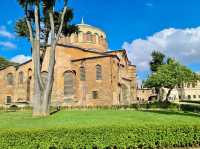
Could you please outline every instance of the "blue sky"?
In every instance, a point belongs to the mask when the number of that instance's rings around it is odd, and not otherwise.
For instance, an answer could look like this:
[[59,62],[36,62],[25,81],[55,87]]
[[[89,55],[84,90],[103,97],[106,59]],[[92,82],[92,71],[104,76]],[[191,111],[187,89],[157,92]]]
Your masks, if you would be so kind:
[[[109,44],[109,48],[113,50],[117,49],[126,48],[130,58],[138,67],[138,73],[140,78],[142,79],[149,73],[147,64],[150,58],[150,52],[153,50],[160,50],[168,55],[177,59],[195,71],[200,72],[200,53],[200,1],[198,0],[69,0],[69,4],[73,9],[75,14],[74,23],[80,23],[81,18],[84,17],[85,22],[103,29],[107,34]],[[7,0],[1,3],[0,8],[0,55],[10,59],[18,55],[24,55],[24,58],[31,55],[29,50],[30,46],[29,43],[25,40],[14,35],[14,25],[16,20],[23,16],[23,12],[15,0]]]

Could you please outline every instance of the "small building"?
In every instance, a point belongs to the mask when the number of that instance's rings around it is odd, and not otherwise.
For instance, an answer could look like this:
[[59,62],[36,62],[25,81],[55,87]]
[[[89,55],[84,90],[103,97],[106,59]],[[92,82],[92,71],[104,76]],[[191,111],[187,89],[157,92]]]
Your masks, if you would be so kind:
[[155,97],[156,99],[156,95],[153,89],[145,88],[138,88],[136,92],[137,92],[137,101],[143,101],[141,102],[148,101],[152,101]]

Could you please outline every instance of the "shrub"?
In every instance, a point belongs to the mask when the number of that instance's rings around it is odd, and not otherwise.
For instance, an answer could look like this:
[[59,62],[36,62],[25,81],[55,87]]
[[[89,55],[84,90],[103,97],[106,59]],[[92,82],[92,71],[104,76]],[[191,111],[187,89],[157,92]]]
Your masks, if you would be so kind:
[[200,101],[190,100],[180,100],[180,102],[185,102],[189,103],[200,104]]
[[179,106],[180,110],[185,111],[193,112],[198,113],[200,112],[200,105],[184,104],[180,104],[180,108]]
[[54,148],[52,149],[69,148],[84,148],[88,149],[93,148],[146,148],[164,148],[181,147],[185,147],[200,146],[200,126],[175,125],[173,126],[158,126],[154,126],[138,127],[134,126],[120,127],[112,127],[78,128],[61,128],[57,129],[37,130],[9,130],[0,131],[0,147],[3,148],[27,149],[29,148],[34,149],[36,148],[45,149]]

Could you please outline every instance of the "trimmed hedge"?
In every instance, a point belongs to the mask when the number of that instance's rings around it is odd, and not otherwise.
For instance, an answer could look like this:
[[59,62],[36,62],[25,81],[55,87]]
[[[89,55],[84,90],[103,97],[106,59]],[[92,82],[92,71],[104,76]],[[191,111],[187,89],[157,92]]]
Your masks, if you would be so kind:
[[200,101],[190,100],[180,100],[180,102],[192,103],[196,104],[200,104]]
[[148,149],[159,148],[187,147],[200,146],[200,126],[190,126],[186,125],[176,126],[164,126],[160,125],[158,126],[154,126],[138,127],[134,126],[120,127],[113,126],[109,128],[110,127],[92,128],[65,128],[41,130],[4,130],[0,131],[0,148],[30,149],[59,149],[66,148],[64,149],[72,148],[76,149],[81,148],[92,149],[105,148],[109,149],[114,148],[116,149],[121,148],[144,148]]
[[200,113],[200,105],[184,104],[180,104],[180,108],[179,106],[180,110],[184,111],[187,111],[196,113]]

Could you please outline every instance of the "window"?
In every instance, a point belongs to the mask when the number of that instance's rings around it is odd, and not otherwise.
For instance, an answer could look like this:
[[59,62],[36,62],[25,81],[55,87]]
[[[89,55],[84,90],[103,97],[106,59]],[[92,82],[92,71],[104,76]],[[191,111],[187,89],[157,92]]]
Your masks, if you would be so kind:
[[6,101],[7,104],[11,104],[12,100],[11,96],[7,96]]
[[99,39],[99,36],[96,32],[93,36],[93,43],[97,43]]
[[188,99],[191,99],[191,95],[188,95]]
[[124,84],[123,83],[121,87],[122,89],[122,96],[124,101],[128,100],[128,96],[129,92],[128,91],[128,87]]
[[7,75],[7,84],[9,85],[13,85],[14,84],[14,80],[13,75],[14,74],[10,73],[8,74]]
[[96,65],[96,80],[102,80],[102,69],[101,65]]
[[192,88],[195,88],[196,86],[195,82],[192,83]]
[[69,43],[71,43],[71,39],[68,35],[66,38],[66,42]]
[[99,40],[99,44],[103,45],[103,39],[104,41],[103,36],[100,36]]
[[66,72],[64,74],[64,95],[66,96],[70,96],[74,94],[74,73],[70,71]]
[[190,88],[190,83],[188,83],[187,86],[187,88]]
[[93,91],[92,94],[93,99],[98,99],[98,91]]
[[82,67],[80,67],[80,79],[81,81],[85,81],[86,79],[85,69],[82,65]]
[[92,34],[91,32],[87,32],[87,39],[86,40],[90,42],[94,41],[93,40],[92,37],[93,39]]
[[42,80],[45,85],[46,85],[48,76],[48,72],[44,71],[41,73]]
[[23,84],[24,80],[24,74],[21,70],[21,72],[19,72],[19,84]]
[[196,99],[196,95],[193,95],[193,98]]
[[78,34],[74,34],[74,42],[77,43],[78,41]]

